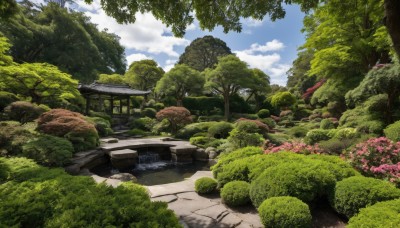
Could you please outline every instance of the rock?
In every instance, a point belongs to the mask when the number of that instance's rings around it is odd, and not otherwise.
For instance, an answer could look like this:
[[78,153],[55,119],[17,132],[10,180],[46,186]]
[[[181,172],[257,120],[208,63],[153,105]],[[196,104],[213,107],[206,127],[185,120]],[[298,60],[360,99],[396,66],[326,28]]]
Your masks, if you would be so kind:
[[211,150],[212,151],[216,151],[216,148],[212,147],[209,147],[205,149],[205,152],[209,154]]
[[110,154],[109,152],[111,162],[114,167],[120,170],[132,169],[135,167],[137,160],[138,154],[136,150],[124,149],[122,150],[111,151]]
[[209,157],[208,153],[206,153],[204,149],[200,148],[196,150],[194,154],[194,159],[196,160],[203,161],[207,161]]
[[99,140],[102,142],[100,143],[117,143],[120,141],[116,138],[107,138]]
[[208,162],[208,164],[210,167],[216,164],[217,164],[217,160],[213,159],[209,159]]
[[117,173],[119,174],[115,174],[109,177],[109,179],[114,179],[119,180],[125,182],[131,181],[136,183],[137,182],[137,178],[133,175],[129,173]]
[[210,151],[209,154],[209,158],[211,159],[215,159],[218,155],[219,154],[215,151]]
[[196,152],[197,148],[198,147],[192,146],[182,146],[178,147],[172,147],[170,148],[172,160],[175,162],[193,162],[193,157],[192,155]]
[[138,156],[138,154],[136,150],[126,149],[122,149],[124,150],[120,150],[112,151],[110,153],[110,157],[114,159],[118,159],[131,158],[137,158]]

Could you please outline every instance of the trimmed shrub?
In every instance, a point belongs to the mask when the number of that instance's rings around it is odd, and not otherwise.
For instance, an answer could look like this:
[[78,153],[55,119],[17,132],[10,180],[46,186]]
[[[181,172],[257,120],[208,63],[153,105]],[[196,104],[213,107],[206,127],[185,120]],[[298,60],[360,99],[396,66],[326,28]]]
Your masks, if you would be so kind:
[[141,115],[144,117],[154,118],[156,117],[156,113],[157,113],[156,109],[152,108],[145,108],[141,111]]
[[219,172],[221,172],[225,166],[231,162],[241,158],[243,158],[258,154],[262,154],[263,152],[262,148],[260,147],[255,147],[249,146],[251,147],[246,147],[239,149],[236,150],[229,153],[222,153],[219,155],[217,164],[216,164],[210,168],[213,172],[214,177],[217,177]]
[[359,213],[355,216],[350,219],[348,225],[345,227],[352,228],[357,228],[362,227],[371,228],[380,227],[391,228],[395,228],[400,227],[400,199],[390,201],[380,202],[368,207],[361,209]]
[[276,126],[276,122],[271,118],[266,118],[258,120],[260,121],[268,126],[268,128],[272,129],[273,128]]
[[89,114],[90,117],[99,117],[108,121],[111,123],[112,119],[111,116],[104,112],[100,112],[90,111]]
[[400,189],[398,189],[392,184],[388,182],[372,178],[360,176],[355,177],[350,177],[336,183],[336,186],[333,194],[330,198],[331,203],[335,210],[340,213],[350,218],[359,212],[360,209],[374,204],[381,201],[385,201],[400,198]]
[[167,209],[167,204],[162,202],[151,202],[145,187],[131,183],[124,183],[116,188],[102,184],[96,184],[91,177],[81,176],[72,176],[67,174],[61,169],[50,169],[39,166],[29,159],[21,158],[4,159],[0,157],[0,162],[7,167],[7,182],[0,185],[0,227],[62,227],[67,225],[71,227],[182,227],[172,210]]
[[298,199],[294,197],[286,196],[280,197],[273,197],[266,200],[262,203],[258,209],[262,224],[266,227],[277,228],[300,228],[311,227],[312,223],[312,218],[310,210],[307,204]]
[[70,162],[70,158],[72,158],[73,153],[74,149],[71,143],[66,139],[49,135],[42,135],[38,137],[38,138],[28,142],[27,144],[23,146],[23,155],[28,158],[34,159],[38,163],[45,166],[62,166]]
[[145,136],[146,134],[146,132],[140,129],[135,128],[128,131],[128,133],[129,135],[134,136]]
[[16,155],[20,155],[22,152],[22,147],[29,141],[36,137],[37,133],[30,130],[21,125],[19,122],[9,121],[0,122],[0,155],[5,156]]
[[262,109],[258,111],[257,116],[262,119],[270,117],[270,111],[267,109]]
[[54,109],[44,113],[39,117],[38,122],[38,130],[43,133],[60,137],[63,137],[69,140],[73,144],[75,152],[87,150],[95,148],[99,145],[99,137],[96,129],[94,125],[89,122],[85,120],[84,116],[78,113],[63,109]]
[[340,128],[342,129],[333,130],[328,134],[332,134],[333,137],[337,139],[352,139],[356,138],[360,136],[359,132],[357,132],[357,129],[353,128]]
[[29,102],[23,101],[17,101],[12,103],[5,108],[4,107],[4,112],[6,113],[10,120],[14,120],[23,123],[29,122],[35,120],[46,110],[41,107],[35,104]]
[[233,126],[231,123],[225,122],[218,122],[214,124],[208,129],[208,134],[211,138],[212,137],[219,139],[223,138],[223,139],[228,137],[230,132],[233,130]]
[[99,135],[99,136],[103,137],[111,135],[113,132],[111,125],[109,121],[100,117],[86,117],[85,119],[94,125]]
[[177,138],[184,139],[189,139],[199,133],[205,133],[204,137],[205,136],[208,135],[208,129],[216,123],[218,122],[202,122],[200,123],[195,123],[189,124],[180,129],[176,135]]
[[334,129],[335,127],[334,123],[329,119],[323,119],[320,123],[320,128],[323,129],[327,130],[328,129]]
[[320,141],[318,144],[319,148],[325,153],[335,155],[339,155],[343,152],[342,151],[352,146],[356,141],[355,139],[341,139],[334,138],[324,141]]
[[157,124],[157,120],[153,119],[149,117],[144,117],[136,119],[135,119],[130,122],[129,125],[132,128],[136,128],[140,129],[144,131],[152,131],[153,127]]
[[323,150],[319,148],[318,144],[312,145],[308,145],[304,143],[297,141],[293,141],[291,142],[286,142],[279,146],[273,146],[266,148],[267,149],[263,152],[267,154],[270,153],[276,153],[282,151],[288,151],[296,153],[304,154],[308,155],[309,154],[319,154],[323,153]]
[[398,121],[394,123],[387,126],[384,130],[385,136],[391,140],[395,142],[396,142],[400,141],[400,121]]
[[296,126],[291,128],[286,132],[290,135],[297,138],[301,138],[305,137],[308,131],[306,128],[300,126]]
[[367,176],[371,176],[382,179],[387,179],[392,182],[400,184],[400,142],[394,143],[388,139],[383,137],[378,138],[371,138],[364,142],[358,144],[347,153],[346,152],[345,156],[355,168]]
[[[269,128],[268,125],[265,124],[259,120],[254,120],[243,118],[241,118],[236,121],[236,127],[241,128],[243,128],[240,130],[245,130],[252,133],[256,133],[256,132],[264,135],[268,133],[269,132]],[[257,128],[258,128],[258,132],[257,129],[251,129],[248,127],[244,125],[243,126],[239,126],[241,125],[240,123],[243,122],[248,122],[255,123]]]
[[196,136],[198,137],[193,137],[189,140],[191,144],[199,147],[204,148],[207,143],[211,140],[209,137],[201,136]]
[[217,185],[217,181],[211,178],[207,177],[203,177],[198,179],[195,181],[195,191],[199,194],[207,194],[211,193],[216,190]]
[[281,145],[286,142],[290,139],[290,136],[282,133],[269,133],[266,138],[273,144],[277,145]]
[[225,203],[230,206],[239,206],[248,204],[250,202],[250,198],[249,193],[250,184],[244,181],[234,181],[226,184],[221,190],[221,197],[224,203]]
[[310,145],[312,145],[320,141],[327,140],[331,138],[328,133],[330,132],[327,130],[318,129],[314,129],[312,130],[311,130],[307,133],[305,139],[304,137],[304,142]]
[[157,111],[156,117],[158,121],[165,119],[167,119],[170,124],[172,134],[176,134],[179,129],[180,128],[184,125],[189,123],[192,122],[191,113],[186,108],[182,107],[171,106],[163,109],[158,112]]
[[334,187],[336,181],[335,177],[323,162],[314,161],[316,162],[300,163],[294,163],[286,162],[281,164],[267,169],[256,179],[251,184],[250,191],[250,195],[253,205],[257,207],[266,199],[277,196],[291,196],[296,197],[305,202],[310,203],[323,196]]
[[17,101],[19,100],[17,96],[15,94],[3,91],[0,91],[0,111],[1,113],[4,109],[6,107],[12,103]]
[[264,140],[262,135],[258,133],[259,129],[256,123],[251,121],[240,121],[235,124],[235,128],[229,133],[230,135],[228,138],[228,142],[232,145],[233,149],[244,148],[242,147],[253,146],[261,146],[263,141]]

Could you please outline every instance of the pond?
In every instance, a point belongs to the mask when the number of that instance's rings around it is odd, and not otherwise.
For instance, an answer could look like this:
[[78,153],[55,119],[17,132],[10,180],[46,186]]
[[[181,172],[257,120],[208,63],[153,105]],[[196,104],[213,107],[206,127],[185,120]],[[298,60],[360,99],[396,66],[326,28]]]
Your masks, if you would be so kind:
[[[125,171],[134,175],[137,179],[140,184],[147,186],[157,185],[170,183],[182,181],[186,178],[188,178],[198,171],[209,171],[210,167],[207,162],[196,161],[192,163],[175,163],[168,161],[157,161],[157,162],[138,164],[134,169]],[[103,177],[107,178],[119,172],[118,170],[113,168],[110,162],[105,164],[98,166],[90,170],[91,172]]]

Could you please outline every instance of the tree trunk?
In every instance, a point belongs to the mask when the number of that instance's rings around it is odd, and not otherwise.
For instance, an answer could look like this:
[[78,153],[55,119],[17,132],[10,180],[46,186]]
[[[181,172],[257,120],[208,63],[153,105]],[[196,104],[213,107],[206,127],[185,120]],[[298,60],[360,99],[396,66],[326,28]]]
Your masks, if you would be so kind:
[[400,1],[398,0],[385,0],[384,2],[385,14],[384,23],[387,28],[393,43],[393,46],[396,53],[400,60]]
[[229,111],[229,95],[224,95],[224,107],[225,111],[224,113],[224,117],[226,121],[229,121],[229,116],[230,118]]
[[179,107],[183,107],[183,99],[181,98],[177,98],[177,106]]

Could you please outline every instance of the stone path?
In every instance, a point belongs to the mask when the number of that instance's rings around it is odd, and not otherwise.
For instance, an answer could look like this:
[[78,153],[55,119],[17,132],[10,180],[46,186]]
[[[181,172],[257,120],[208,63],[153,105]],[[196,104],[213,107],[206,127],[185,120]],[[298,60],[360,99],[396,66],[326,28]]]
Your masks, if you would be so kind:
[[250,206],[246,208],[240,208],[240,210],[232,209],[221,203],[219,195],[203,196],[198,195],[194,190],[194,181],[201,177],[212,177],[212,173],[209,171],[199,171],[187,180],[175,183],[171,183],[162,185],[150,186],[147,187],[151,195],[151,199],[154,201],[163,201],[168,203],[168,207],[174,211],[180,219],[184,227],[197,228],[218,228],[239,227],[237,228],[263,227],[260,221],[260,219],[255,209]]

